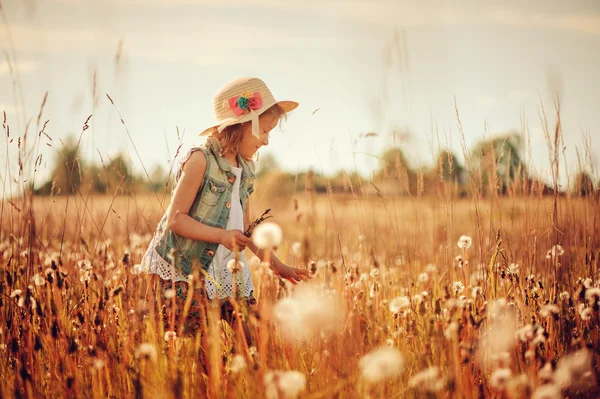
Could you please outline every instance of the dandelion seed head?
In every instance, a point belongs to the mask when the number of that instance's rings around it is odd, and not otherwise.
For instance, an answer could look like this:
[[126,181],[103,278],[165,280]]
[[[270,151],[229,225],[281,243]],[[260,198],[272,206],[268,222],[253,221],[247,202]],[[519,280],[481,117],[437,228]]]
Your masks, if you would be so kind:
[[435,265],[430,263],[431,264],[427,264],[425,268],[425,272],[431,275],[432,274],[434,274],[436,272],[437,268]]
[[418,276],[418,281],[423,284],[428,282],[429,278],[429,274],[425,272],[424,273],[420,273]]
[[176,340],[177,339],[177,335],[175,331],[166,331],[164,336],[164,340],[167,342]]
[[512,374],[511,370],[507,368],[501,368],[495,370],[492,374],[490,378],[490,385],[494,388],[498,390],[502,390],[506,389],[507,385]]
[[276,223],[270,222],[266,222],[257,226],[254,230],[252,235],[252,239],[255,245],[260,249],[270,249],[278,247],[280,245],[283,238],[283,233],[281,228]]
[[408,383],[410,388],[423,390],[423,391],[432,393],[439,392],[443,388],[444,384],[442,378],[441,380],[440,371],[438,367],[431,367],[421,371],[410,378]]
[[243,269],[244,264],[240,261],[236,259],[232,259],[227,262],[227,269],[233,274],[235,274],[239,272]]
[[389,309],[392,313],[396,314],[410,307],[410,301],[408,297],[404,296],[400,296],[393,299],[389,302]]
[[275,319],[284,332],[300,340],[306,340],[322,332],[327,335],[333,333],[339,329],[342,322],[343,312],[337,302],[338,296],[316,286],[306,285],[295,290],[291,296],[283,298],[276,303],[273,311],[273,315]]
[[475,299],[480,295],[482,295],[482,288],[478,286],[476,286],[471,289],[471,297]]
[[401,374],[404,368],[404,359],[400,352],[395,349],[386,347],[380,347],[363,356],[359,361],[359,368],[363,379],[368,383],[375,384],[397,376]]
[[464,235],[460,237],[457,243],[457,246],[462,249],[469,249],[472,245],[472,238]]
[[294,242],[291,247],[292,251],[296,257],[300,257],[302,254],[302,244],[299,242]]
[[465,288],[462,282],[458,281],[457,281],[453,283],[452,290],[455,294],[459,294],[463,292]]
[[173,289],[166,289],[164,293],[164,297],[167,299],[171,299],[175,297],[176,295],[176,291]]
[[580,316],[583,321],[588,321],[592,318],[593,314],[592,308],[586,307],[580,311]]
[[590,288],[586,289],[585,294],[585,298],[587,302],[591,305],[592,305],[599,301],[600,299],[600,288],[596,287],[592,287],[594,288]]
[[247,364],[246,360],[242,355],[238,354],[236,354],[232,359],[230,367],[231,373],[236,374],[242,371],[247,368]]
[[294,370],[290,371],[285,371],[271,370],[266,372],[264,376],[265,392],[267,399],[282,399],[280,392],[283,396],[283,399],[294,399],[298,397],[298,395],[306,389],[306,377],[303,373]]
[[552,304],[543,305],[539,312],[541,317],[547,318],[560,313],[560,308],[556,305]]
[[546,385],[541,385],[532,393],[531,399],[561,399],[563,398],[561,390],[559,386],[555,384],[544,384]]
[[158,354],[155,345],[151,343],[141,343],[136,351],[136,357],[141,358],[145,358],[151,360],[152,362],[156,362],[158,358]]

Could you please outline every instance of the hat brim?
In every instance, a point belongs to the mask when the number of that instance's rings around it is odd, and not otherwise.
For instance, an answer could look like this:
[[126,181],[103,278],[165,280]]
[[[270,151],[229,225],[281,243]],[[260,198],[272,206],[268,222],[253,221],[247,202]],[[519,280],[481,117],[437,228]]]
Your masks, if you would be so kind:
[[[298,107],[299,103],[292,101],[278,101],[272,105],[279,105],[283,110],[286,114],[292,111]],[[206,129],[200,133],[200,136],[206,136],[216,131],[218,126],[220,126],[223,121],[218,121],[216,124]],[[239,123],[243,123],[251,120],[250,114],[246,114],[243,118],[241,118]],[[265,109],[258,114],[261,115],[268,110],[271,106],[267,107]]]

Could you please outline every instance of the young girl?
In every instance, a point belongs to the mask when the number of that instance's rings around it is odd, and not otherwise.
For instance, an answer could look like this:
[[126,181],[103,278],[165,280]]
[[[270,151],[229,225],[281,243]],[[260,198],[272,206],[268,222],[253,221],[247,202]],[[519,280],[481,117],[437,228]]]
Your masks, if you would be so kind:
[[[200,134],[209,137],[204,145],[192,148],[180,162],[171,202],[142,261],[142,269],[156,276],[164,304],[171,305],[175,294],[175,325],[172,324],[171,308],[162,308],[166,329],[173,330],[180,325],[179,317],[187,297],[188,277],[197,267],[203,269],[208,275],[200,286],[195,282],[191,306],[184,324],[186,333],[195,335],[201,324],[203,297],[221,301],[221,316],[231,322],[232,308],[227,298],[234,296],[234,274],[237,296],[243,298],[246,305],[254,303],[252,278],[242,251],[248,247],[260,260],[269,259],[272,271],[278,276],[295,284],[308,276],[307,271],[285,265],[274,255],[258,249],[244,233],[250,223],[250,196],[254,190],[255,179],[253,157],[262,146],[268,145],[270,132],[286,114],[297,107],[299,103],[288,101],[277,102],[262,80],[255,78],[241,78],[228,83],[216,93],[213,102],[217,123]],[[232,272],[226,265],[237,256],[241,264],[241,270]]]

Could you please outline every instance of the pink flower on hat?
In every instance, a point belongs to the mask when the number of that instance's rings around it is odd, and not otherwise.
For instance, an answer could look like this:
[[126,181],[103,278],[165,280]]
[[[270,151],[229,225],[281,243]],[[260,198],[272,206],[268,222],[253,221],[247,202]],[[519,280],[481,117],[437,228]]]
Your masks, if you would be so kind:
[[262,97],[259,92],[249,93],[250,92],[245,92],[241,94],[243,95],[231,97],[228,101],[229,108],[233,111],[236,116],[240,116],[245,114],[250,110],[257,110],[261,108],[263,104]]

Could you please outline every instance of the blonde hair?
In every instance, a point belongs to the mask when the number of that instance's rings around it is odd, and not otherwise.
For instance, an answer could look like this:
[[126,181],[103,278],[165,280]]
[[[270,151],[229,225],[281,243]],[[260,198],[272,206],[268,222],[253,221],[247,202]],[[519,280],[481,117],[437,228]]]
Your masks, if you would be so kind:
[[[211,136],[217,138],[221,145],[221,151],[220,155],[223,156],[229,152],[238,152],[239,145],[243,138],[243,134],[244,130],[248,124],[251,124],[251,121],[229,126],[228,125],[220,134],[215,128]],[[277,104],[272,105],[264,114],[269,113],[273,114],[277,118],[280,129],[282,126],[282,121],[287,119],[287,115],[281,106]]]

